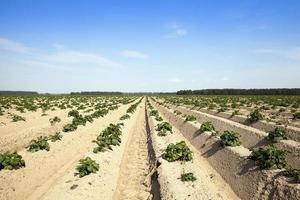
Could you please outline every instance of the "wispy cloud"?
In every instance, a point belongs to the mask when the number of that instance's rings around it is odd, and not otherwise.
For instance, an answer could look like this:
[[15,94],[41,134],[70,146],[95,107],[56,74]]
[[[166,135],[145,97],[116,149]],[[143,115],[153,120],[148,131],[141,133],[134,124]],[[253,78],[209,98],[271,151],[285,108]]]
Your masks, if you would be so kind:
[[296,60],[300,60],[300,47],[294,47],[296,48],[284,49],[260,49],[254,50],[254,53],[259,54],[268,54],[270,55],[283,57],[289,59]]
[[121,52],[121,56],[122,55],[126,57],[132,58],[145,59],[149,57],[149,56],[144,53],[138,51],[132,50],[125,50]]
[[187,28],[184,27],[175,22],[176,23],[171,23],[168,27],[168,29],[171,31],[164,37],[169,38],[175,38],[182,37],[188,34],[188,32]]
[[0,38],[0,50],[15,52],[20,53],[30,53],[31,50],[32,49],[26,46],[21,43],[16,42],[5,38]]
[[70,64],[95,64],[99,66],[106,67],[117,67],[122,65],[118,63],[108,59],[100,55],[91,53],[87,53],[78,51],[61,51],[54,54],[50,55],[43,56],[42,59],[49,62],[59,63]]

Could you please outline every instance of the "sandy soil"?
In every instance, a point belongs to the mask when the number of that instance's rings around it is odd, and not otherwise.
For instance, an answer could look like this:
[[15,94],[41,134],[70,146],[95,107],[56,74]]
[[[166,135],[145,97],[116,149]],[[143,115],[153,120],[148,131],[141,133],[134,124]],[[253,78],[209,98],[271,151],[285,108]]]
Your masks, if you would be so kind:
[[117,189],[113,199],[132,200],[143,200],[150,199],[150,192],[151,176],[148,176],[150,170],[148,162],[147,134],[146,130],[145,111],[144,102],[143,107],[140,112],[136,123],[133,129],[130,133],[130,137],[120,168],[120,172]]
[[126,111],[129,105],[121,107],[117,110],[111,112],[103,118],[96,119],[92,124],[88,123],[85,127],[80,125],[77,130],[73,132],[64,134],[63,140],[55,143],[50,143],[50,151],[40,151],[35,153],[31,153],[23,150],[18,153],[23,156],[23,157],[26,162],[26,167],[21,169],[12,171],[4,170],[0,171],[0,199],[38,199],[63,175],[69,170],[74,168],[74,166],[82,156],[92,148],[94,144],[91,142],[99,133],[102,130],[110,123],[116,122]]
[[[164,137],[159,137],[156,131],[152,129],[153,144],[155,151],[158,156],[162,155],[164,149],[171,143],[176,143],[181,141],[185,141],[193,153],[193,161],[184,163],[178,162],[172,162],[170,163],[161,158],[159,160],[161,164],[158,170],[158,177],[160,184],[162,196],[162,199],[170,200],[173,199],[193,199],[197,200],[202,199],[204,200],[209,199],[239,199],[226,182],[222,178],[210,165],[201,155],[185,138],[173,125],[173,134],[170,134]],[[195,182],[189,183],[183,183],[179,178],[183,172],[193,172],[197,179]],[[157,123],[152,116],[153,125],[155,126]],[[165,118],[164,121],[168,121]]]
[[[3,123],[0,127],[0,152],[11,151],[18,151],[20,150],[29,144],[31,140],[41,135],[45,136],[61,131],[62,127],[66,124],[72,121],[72,117],[68,117],[68,110],[58,110],[54,111],[48,111],[46,116],[41,116],[42,112],[41,111],[33,112],[26,112],[19,115],[26,118],[26,122],[22,121],[15,122],[11,122],[10,116],[4,116],[0,119],[0,123]],[[61,119],[61,122],[53,124],[52,126],[48,120],[56,116]]]
[[112,199],[117,186],[119,170],[124,152],[128,145],[127,144],[133,130],[136,125],[137,119],[138,114],[141,107],[138,107],[136,112],[131,116],[131,118],[124,121],[124,126],[122,129],[122,137],[121,135],[122,142],[120,146],[113,147],[113,151],[99,152],[101,153],[95,154],[92,152],[92,148],[86,153],[81,157],[89,156],[99,164],[100,168],[98,172],[94,174],[80,178],[78,176],[74,176],[76,166],[79,162],[73,163],[72,167],[67,171],[65,175],[61,177],[58,181],[54,183],[48,191],[43,195],[41,199],[47,200],[58,199],[79,199]]

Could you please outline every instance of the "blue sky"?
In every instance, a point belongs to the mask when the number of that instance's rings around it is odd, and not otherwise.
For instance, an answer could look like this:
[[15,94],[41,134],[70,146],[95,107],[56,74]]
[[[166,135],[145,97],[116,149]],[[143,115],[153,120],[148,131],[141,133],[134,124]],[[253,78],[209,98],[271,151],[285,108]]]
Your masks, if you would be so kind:
[[151,0],[146,1],[130,0],[88,0],[84,1],[58,0],[0,0],[0,90],[32,90],[42,92],[96,91],[173,91],[184,89],[221,88],[255,88],[300,87],[300,0],[213,0]]

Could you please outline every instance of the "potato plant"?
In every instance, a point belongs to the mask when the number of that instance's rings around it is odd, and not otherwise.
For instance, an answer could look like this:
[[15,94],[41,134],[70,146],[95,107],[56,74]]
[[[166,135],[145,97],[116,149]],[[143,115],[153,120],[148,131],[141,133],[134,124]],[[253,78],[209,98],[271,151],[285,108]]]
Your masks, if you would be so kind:
[[49,119],[51,125],[55,125],[53,124],[57,123],[61,122],[61,119],[58,117],[56,116],[53,118]]
[[187,115],[185,119],[185,122],[192,121],[196,121],[197,119],[195,116],[191,115]]
[[180,161],[190,161],[193,159],[192,152],[188,147],[184,141],[182,141],[175,144],[172,143],[168,145],[166,151],[165,149],[165,153],[161,157],[169,162]]
[[167,135],[167,131],[168,132],[172,133],[172,128],[171,124],[170,124],[167,122],[162,122],[157,125],[157,129],[156,129],[158,132],[158,136],[165,136]]
[[126,114],[122,116],[121,115],[120,120],[125,120],[130,118],[130,115],[128,114]]
[[200,127],[200,132],[203,132],[207,131],[214,132],[215,131],[215,127],[213,126],[212,122],[208,121],[203,123],[202,123]]
[[56,132],[54,135],[50,135],[48,139],[52,141],[50,142],[55,142],[62,139],[63,135],[59,132]]
[[6,153],[0,154],[0,172],[3,169],[11,170],[16,169],[18,169],[22,167],[25,167],[25,162],[22,158],[22,156],[15,152],[13,153],[6,152]]
[[78,172],[79,177],[83,177],[92,173],[96,173],[99,169],[99,165],[96,161],[91,159],[90,157],[85,157],[87,158],[81,159],[79,160],[79,164],[76,168],[76,169]]
[[273,146],[271,145],[269,145],[263,148],[254,149],[249,157],[250,159],[255,161],[261,169],[281,169],[286,167],[287,165],[286,157],[287,153],[285,150],[281,150],[277,149]]
[[103,152],[109,149],[110,150],[112,150],[112,146],[120,145],[121,141],[121,139],[120,137],[122,133],[121,128],[124,124],[123,123],[120,123],[116,124],[110,124],[107,128],[103,130],[99,136],[93,142],[97,144],[97,148],[96,146],[93,150],[94,153]]
[[44,150],[49,151],[50,149],[50,148],[49,144],[47,140],[48,138],[46,137],[40,136],[36,139],[31,141],[30,145],[27,148],[28,151],[31,152],[36,152],[42,150]]
[[274,131],[270,132],[268,135],[268,139],[272,142],[277,142],[284,139],[287,139],[286,132],[285,128],[283,127],[276,127]]
[[242,143],[241,142],[239,139],[239,134],[233,131],[227,131],[229,130],[225,131],[224,132],[220,137],[221,141],[221,145],[224,147],[227,146],[238,146]]
[[182,182],[193,182],[197,180],[197,179],[192,172],[188,172],[190,173],[182,173],[180,178]]
[[263,117],[261,113],[260,114],[259,110],[254,110],[256,111],[251,112],[249,116],[250,116],[250,122],[254,123],[259,121],[263,119]]

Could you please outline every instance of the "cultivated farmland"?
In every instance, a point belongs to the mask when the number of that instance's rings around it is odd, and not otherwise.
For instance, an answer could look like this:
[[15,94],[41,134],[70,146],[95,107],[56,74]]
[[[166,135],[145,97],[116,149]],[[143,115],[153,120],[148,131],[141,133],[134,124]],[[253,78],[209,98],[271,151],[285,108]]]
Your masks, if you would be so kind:
[[64,96],[0,96],[0,199],[123,199],[230,199],[300,199],[300,96],[124,96],[100,96],[66,95]]

